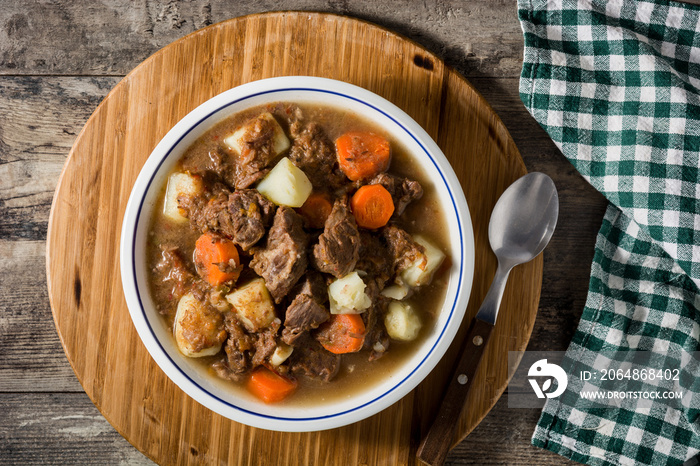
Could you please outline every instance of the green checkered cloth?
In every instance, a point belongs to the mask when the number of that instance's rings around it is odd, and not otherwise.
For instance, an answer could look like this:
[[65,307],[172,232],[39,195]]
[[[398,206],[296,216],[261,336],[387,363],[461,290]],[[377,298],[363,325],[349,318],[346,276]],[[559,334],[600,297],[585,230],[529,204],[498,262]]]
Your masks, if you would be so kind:
[[680,379],[671,383],[686,394],[680,401],[651,402],[646,408],[636,408],[633,402],[603,405],[580,399],[579,392],[594,381],[583,381],[571,376],[567,390],[560,398],[548,399],[531,442],[579,462],[595,465],[622,464],[679,465],[693,462],[700,451],[700,368],[698,360],[700,333],[700,74],[700,7],[665,1],[614,1],[518,0],[518,8],[526,45],[520,85],[521,100],[578,171],[610,201],[597,239],[587,301],[578,327],[564,361],[579,368],[600,367],[600,355],[633,350],[649,351],[667,367],[680,369]]

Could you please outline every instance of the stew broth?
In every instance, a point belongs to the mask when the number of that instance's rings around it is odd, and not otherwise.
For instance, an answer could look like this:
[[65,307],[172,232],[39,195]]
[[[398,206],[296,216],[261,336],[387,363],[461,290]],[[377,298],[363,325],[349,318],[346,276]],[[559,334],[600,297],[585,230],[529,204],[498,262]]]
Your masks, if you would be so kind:
[[[301,376],[293,376],[299,383],[294,394],[282,402],[301,405],[341,399],[378,383],[391,376],[422,344],[434,328],[436,317],[441,310],[446,291],[450,260],[449,255],[435,273],[430,283],[419,287],[405,299],[418,313],[423,324],[417,338],[411,341],[391,340],[389,348],[377,359],[370,362],[368,349],[340,356],[340,368],[335,377],[329,382]],[[382,133],[381,128],[357,115],[337,108],[321,105],[279,103],[249,109],[229,117],[213,127],[188,148],[174,172],[182,172],[193,166],[210,167],[213,163],[211,154],[221,153],[222,141],[247,122],[264,112],[270,112],[289,136],[290,122],[294,116],[303,115],[303,122],[315,122],[331,141],[350,131]],[[166,217],[161,209],[156,209],[152,215],[147,251],[148,267],[152,272],[149,282],[151,295],[163,317],[163,322],[169,329],[173,328],[177,304],[174,300],[172,281],[165,280],[166,274],[159,265],[163,254],[163,245],[176,249],[188,269],[196,276],[193,258],[195,243],[201,233],[190,226],[189,222],[175,223]],[[390,221],[410,234],[419,234],[427,238],[442,251],[448,252],[450,238],[436,189],[400,141],[389,139],[392,153],[388,173],[417,181],[422,186],[423,194],[421,198],[410,203],[403,214]],[[193,359],[214,378],[218,380],[217,384],[234,392],[245,389],[246,376],[241,378],[241,382],[219,379],[213,365],[225,354],[223,347],[217,355]],[[245,266],[236,286],[257,275]],[[285,300],[275,306],[275,311],[281,322],[285,321]],[[308,252],[313,247],[319,232],[307,231],[311,237],[308,244]],[[158,205],[164,205],[167,186],[163,186]],[[250,259],[250,252],[240,251],[244,263]],[[328,281],[334,278],[324,273],[324,278]],[[264,237],[258,244],[264,244]]]

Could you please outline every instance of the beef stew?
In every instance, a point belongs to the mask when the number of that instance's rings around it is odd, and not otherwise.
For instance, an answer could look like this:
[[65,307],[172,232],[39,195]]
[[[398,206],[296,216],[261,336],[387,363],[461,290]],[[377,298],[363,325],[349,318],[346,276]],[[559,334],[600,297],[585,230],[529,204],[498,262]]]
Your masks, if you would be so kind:
[[[444,298],[449,260],[442,251],[448,250],[449,238],[436,192],[398,141],[389,140],[380,129],[356,115],[324,105],[281,103],[250,109],[227,118],[199,138],[184,154],[162,191],[163,209],[153,214],[147,247],[151,294],[182,353],[202,363],[211,373],[238,389],[246,389],[267,402],[303,402],[343,396],[391,373],[426,337]],[[383,197],[354,198],[363,187],[371,187]],[[359,208],[373,227],[358,226]],[[351,142],[339,147],[336,141],[349,134]]]

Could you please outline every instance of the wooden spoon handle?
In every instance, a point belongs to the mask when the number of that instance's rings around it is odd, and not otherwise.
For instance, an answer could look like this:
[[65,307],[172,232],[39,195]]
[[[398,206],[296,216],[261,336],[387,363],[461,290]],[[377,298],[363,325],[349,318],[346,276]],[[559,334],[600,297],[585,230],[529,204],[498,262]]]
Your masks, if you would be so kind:
[[483,355],[485,347],[495,326],[482,320],[474,318],[471,323],[463,346],[460,358],[453,372],[437,415],[425,437],[422,441],[417,452],[418,459],[432,466],[442,465],[451,446],[458,421]]

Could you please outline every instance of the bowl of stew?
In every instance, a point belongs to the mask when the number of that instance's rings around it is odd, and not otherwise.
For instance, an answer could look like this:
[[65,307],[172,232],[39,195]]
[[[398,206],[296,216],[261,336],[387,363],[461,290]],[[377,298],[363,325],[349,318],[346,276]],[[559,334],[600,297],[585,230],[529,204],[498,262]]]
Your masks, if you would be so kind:
[[283,77],[256,81],[228,90],[197,107],[172,128],[150,154],[133,187],[122,226],[120,253],[122,283],[131,318],[147,350],[166,375],[194,400],[225,417],[254,427],[285,431],[315,431],[347,425],[377,413],[405,396],[425,378],[447,350],[461,323],[471,291],[474,262],[473,234],[468,207],[459,181],[439,147],[419,125],[395,105],[369,91],[347,83],[317,77]]

